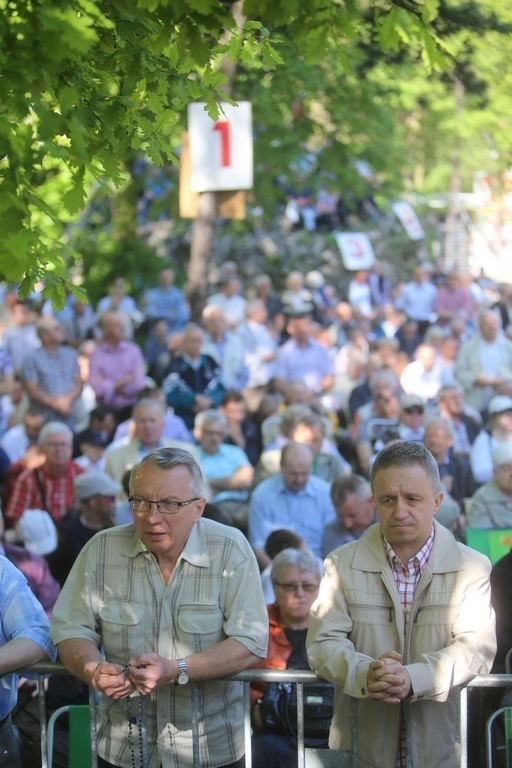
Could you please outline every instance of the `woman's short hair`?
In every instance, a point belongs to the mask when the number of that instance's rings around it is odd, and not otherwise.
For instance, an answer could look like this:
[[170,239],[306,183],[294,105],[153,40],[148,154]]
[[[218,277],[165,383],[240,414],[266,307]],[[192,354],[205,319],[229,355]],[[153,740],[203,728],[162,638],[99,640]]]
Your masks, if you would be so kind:
[[320,580],[322,573],[320,562],[314,553],[307,549],[300,549],[288,548],[283,550],[276,556],[272,562],[271,571],[271,581],[273,585],[280,581],[280,575],[285,568],[291,566],[297,567],[301,571],[306,571],[314,574],[317,579]]

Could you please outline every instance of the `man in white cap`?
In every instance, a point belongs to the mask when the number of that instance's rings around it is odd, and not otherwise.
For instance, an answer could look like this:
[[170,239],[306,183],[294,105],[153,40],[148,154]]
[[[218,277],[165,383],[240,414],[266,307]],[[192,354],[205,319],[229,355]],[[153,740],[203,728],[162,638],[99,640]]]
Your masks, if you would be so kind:
[[480,485],[490,480],[493,472],[492,451],[500,444],[506,442],[512,442],[512,398],[505,395],[497,395],[490,400],[488,409],[489,417],[487,428],[481,430],[471,446],[470,453],[470,461],[471,469],[475,482]]
[[492,451],[493,471],[492,478],[477,490],[468,506],[468,525],[473,528],[487,529],[500,528],[512,528],[512,442],[502,442]]
[[53,575],[62,585],[66,579],[69,572],[76,558],[83,547],[92,537],[97,532],[111,527],[115,524],[114,519],[114,513],[116,497],[121,491],[121,485],[104,472],[99,470],[93,470],[74,478],[74,493],[76,504],[60,524],[61,538],[58,549],[48,558]]

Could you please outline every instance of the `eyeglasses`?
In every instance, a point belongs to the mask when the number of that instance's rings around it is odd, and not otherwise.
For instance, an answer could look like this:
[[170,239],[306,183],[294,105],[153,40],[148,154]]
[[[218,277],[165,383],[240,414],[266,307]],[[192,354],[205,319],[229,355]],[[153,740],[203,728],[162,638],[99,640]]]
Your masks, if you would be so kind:
[[199,500],[202,497],[196,497],[182,501],[171,500],[169,499],[151,500],[143,498],[129,497],[129,502],[131,510],[136,514],[145,515],[149,513],[154,504],[159,514],[166,515],[174,515],[178,513],[182,507]]
[[50,441],[52,442],[45,442],[43,443],[44,447],[55,449],[67,449],[71,448],[71,444],[68,442],[56,442]]
[[418,415],[424,413],[424,409],[418,406],[411,406],[413,407],[406,408],[404,409],[405,413],[410,414],[414,414]]
[[306,582],[302,583],[283,583],[275,582],[274,586],[276,586],[282,589],[287,593],[290,594],[298,592],[301,589],[306,593],[310,594],[318,590],[319,586],[317,583],[310,583]]

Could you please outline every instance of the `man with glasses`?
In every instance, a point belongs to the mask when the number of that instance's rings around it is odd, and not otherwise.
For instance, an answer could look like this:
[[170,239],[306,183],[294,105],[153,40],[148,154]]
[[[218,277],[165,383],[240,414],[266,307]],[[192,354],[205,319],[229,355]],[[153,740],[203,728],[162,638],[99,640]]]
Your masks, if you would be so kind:
[[[133,469],[130,478],[130,503],[135,522],[98,533],[82,550],[64,586],[53,613],[52,635],[61,659],[70,672],[103,694],[97,711],[99,768],[168,765],[241,768],[244,763],[243,684],[219,679],[255,665],[267,652],[267,617],[256,560],[244,536],[237,530],[201,517],[205,506],[204,481],[198,464],[189,452],[175,448],[161,448],[145,456]],[[198,723],[199,741],[194,748],[193,721]]]
[[72,460],[73,432],[64,422],[54,421],[48,423],[41,429],[39,441],[43,456],[41,465],[34,468],[28,468],[22,471],[15,482],[4,512],[5,519],[14,524],[27,509],[42,509],[47,511],[55,522],[61,520],[72,507],[74,478],[83,473],[84,469]]

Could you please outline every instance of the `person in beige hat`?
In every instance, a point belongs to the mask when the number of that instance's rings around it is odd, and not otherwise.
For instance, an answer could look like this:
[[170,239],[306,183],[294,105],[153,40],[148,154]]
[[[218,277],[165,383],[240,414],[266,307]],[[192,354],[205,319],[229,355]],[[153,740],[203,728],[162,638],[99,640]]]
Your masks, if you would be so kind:
[[58,547],[48,559],[52,573],[62,586],[78,554],[86,543],[99,531],[113,526],[116,497],[121,492],[121,485],[104,472],[99,470],[93,470],[77,477],[74,481],[74,487],[75,505],[60,524],[60,542]]
[[424,434],[424,426],[425,404],[424,400],[419,395],[413,394],[405,394],[400,399],[400,410],[398,432],[401,439],[417,441],[422,441]]

